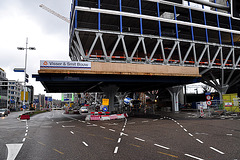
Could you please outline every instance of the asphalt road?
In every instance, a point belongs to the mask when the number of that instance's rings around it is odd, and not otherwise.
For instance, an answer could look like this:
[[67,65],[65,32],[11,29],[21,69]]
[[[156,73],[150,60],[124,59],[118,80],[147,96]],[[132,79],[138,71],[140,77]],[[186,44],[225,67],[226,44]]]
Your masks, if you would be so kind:
[[236,119],[199,119],[195,118],[189,119],[168,117],[161,116],[153,118],[129,118],[120,120],[104,121],[84,121],[84,115],[66,115],[60,110],[40,114],[33,116],[28,122],[15,119],[19,113],[12,113],[7,117],[0,119],[0,159],[7,159],[9,153],[14,154],[12,151],[18,149],[8,149],[6,144],[12,144],[12,146],[17,145],[21,150],[17,153],[16,160],[68,160],[113,160],[111,159],[150,160],[154,159],[167,160],[177,159],[184,160],[240,160],[240,120]]

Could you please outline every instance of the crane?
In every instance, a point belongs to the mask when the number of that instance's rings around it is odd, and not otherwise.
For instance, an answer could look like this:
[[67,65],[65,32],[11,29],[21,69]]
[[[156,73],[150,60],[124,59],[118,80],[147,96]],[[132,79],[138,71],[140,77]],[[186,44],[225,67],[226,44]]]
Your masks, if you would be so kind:
[[63,16],[49,8],[42,4],[38,6],[45,10],[54,15],[66,22],[69,23],[70,23],[70,19],[66,18],[68,17]]

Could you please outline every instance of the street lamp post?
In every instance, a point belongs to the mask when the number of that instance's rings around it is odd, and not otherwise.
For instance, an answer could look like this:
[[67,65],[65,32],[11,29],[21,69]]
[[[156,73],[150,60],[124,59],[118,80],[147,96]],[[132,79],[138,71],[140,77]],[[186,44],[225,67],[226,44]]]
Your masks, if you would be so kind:
[[26,47],[25,48],[23,47],[17,47],[18,50],[26,50],[25,56],[25,60],[24,75],[24,94],[23,105],[23,110],[25,113],[25,109],[24,109],[26,106],[25,107],[26,92],[26,75],[27,61],[27,50],[36,50],[36,48],[34,47],[28,47],[28,38],[26,38]]

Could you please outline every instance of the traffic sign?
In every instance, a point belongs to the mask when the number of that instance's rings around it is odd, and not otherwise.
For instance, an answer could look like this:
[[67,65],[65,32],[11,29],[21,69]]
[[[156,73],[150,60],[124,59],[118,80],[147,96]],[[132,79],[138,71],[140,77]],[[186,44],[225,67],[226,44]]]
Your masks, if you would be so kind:
[[26,105],[23,105],[23,109],[26,109]]
[[208,101],[211,100],[211,96],[209,95],[207,95],[206,98]]
[[206,103],[209,107],[212,103],[211,101],[207,101]]
[[109,105],[109,99],[102,99],[102,105],[107,106]]
[[25,70],[25,68],[14,68],[14,72],[24,72]]
[[103,111],[105,112],[109,109],[107,107],[103,107]]

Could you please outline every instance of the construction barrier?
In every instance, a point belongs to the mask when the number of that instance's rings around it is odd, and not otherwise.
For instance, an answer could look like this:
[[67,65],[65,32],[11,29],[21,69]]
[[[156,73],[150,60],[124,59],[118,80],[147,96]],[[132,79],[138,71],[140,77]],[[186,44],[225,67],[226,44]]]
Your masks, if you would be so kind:
[[110,113],[108,112],[91,112],[91,115],[87,115],[85,119],[87,121],[92,120],[90,121],[95,120],[99,120],[103,121],[108,120],[123,119],[128,117],[127,113],[121,114],[105,115]]
[[101,116],[99,115],[91,115],[90,118],[91,121],[98,120],[100,120]]
[[110,119],[109,115],[102,115],[100,120],[102,121],[109,120],[110,120]]
[[20,120],[21,120],[25,119],[30,120],[30,115],[21,115]]

